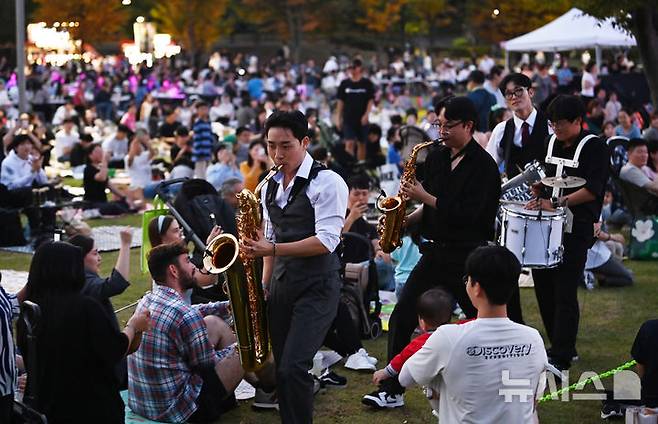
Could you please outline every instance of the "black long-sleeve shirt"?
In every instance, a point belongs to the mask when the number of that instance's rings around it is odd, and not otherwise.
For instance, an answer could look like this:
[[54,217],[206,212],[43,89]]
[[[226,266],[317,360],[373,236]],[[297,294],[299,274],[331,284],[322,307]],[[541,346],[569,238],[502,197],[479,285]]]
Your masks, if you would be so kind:
[[35,408],[47,416],[49,423],[82,423],[118,424],[124,422],[124,406],[119,394],[119,385],[115,373],[115,367],[124,356],[129,344],[128,337],[116,329],[101,308],[97,301],[80,293],[76,293],[53,297],[46,302],[36,301],[41,307],[41,319],[36,344],[37,356],[36,365],[30,363],[30,353],[22,320],[18,322],[18,344],[24,356],[28,370],[34,370],[35,376],[28,375],[28,388],[34,383],[34,377],[38,379],[36,389],[38,399]]
[[112,322],[114,328],[119,331],[119,325],[109,298],[122,293],[123,293],[130,284],[116,269],[113,269],[109,278],[102,278],[97,274],[89,270],[85,270],[85,284],[81,291],[82,294],[92,297],[100,303],[105,313]]
[[464,147],[463,157],[453,171],[451,167],[451,150],[444,146],[431,147],[423,168],[424,177],[422,183],[426,191],[437,198],[437,208],[424,205],[421,225],[421,234],[424,238],[448,247],[480,243],[493,240],[495,231],[494,226],[501,190],[501,179],[495,162],[491,156],[473,139]]

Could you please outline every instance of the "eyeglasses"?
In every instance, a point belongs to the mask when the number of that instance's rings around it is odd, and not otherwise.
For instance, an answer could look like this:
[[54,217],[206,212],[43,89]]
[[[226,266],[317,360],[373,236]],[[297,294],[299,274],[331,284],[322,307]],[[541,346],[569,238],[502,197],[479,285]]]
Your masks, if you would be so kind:
[[526,89],[527,88],[522,87],[518,87],[512,91],[509,91],[505,92],[505,97],[507,100],[511,100],[513,98],[520,98],[523,94]]
[[555,122],[549,121],[548,120],[548,125],[554,130],[563,128],[567,126],[573,122],[571,122],[565,119]]
[[460,120],[450,124],[446,122],[447,123],[441,124],[440,122],[436,121],[431,124],[430,125],[440,131],[442,130],[446,131],[450,131],[450,130],[458,125],[463,123],[464,122]]

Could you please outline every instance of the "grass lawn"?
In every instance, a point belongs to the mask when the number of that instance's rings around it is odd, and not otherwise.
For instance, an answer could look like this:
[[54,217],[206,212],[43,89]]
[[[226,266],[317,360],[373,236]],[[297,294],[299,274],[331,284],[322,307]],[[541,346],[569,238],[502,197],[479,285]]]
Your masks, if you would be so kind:
[[[582,371],[603,372],[630,360],[630,349],[638,329],[645,320],[658,317],[658,263],[629,261],[627,265],[635,272],[637,283],[634,287],[619,289],[596,289],[592,291],[579,290],[581,317],[578,344],[578,351],[581,359],[570,370],[570,383],[576,383]],[[405,398],[405,407],[390,411],[372,411],[360,404],[360,397],[374,389],[370,382],[371,374],[354,372],[339,366],[335,370],[348,378],[348,388],[322,392],[316,398],[316,423],[343,423],[349,420],[350,424],[422,423],[433,422],[428,405],[419,389],[409,390]],[[576,423],[583,424],[604,422],[599,417],[600,401],[550,401],[539,406],[540,422],[551,423]],[[150,288],[150,276],[139,271],[139,249],[132,249],[131,254],[131,286],[122,294],[112,299],[116,309],[135,301]],[[253,412],[249,403],[242,403],[240,407],[223,416],[221,423],[279,423],[278,414],[269,412]],[[544,333],[532,288],[524,288],[521,292],[524,317],[527,324],[539,329]],[[0,269],[28,270],[31,257],[27,255],[2,252],[0,256]],[[386,339],[386,335],[374,341],[364,341],[364,345],[370,354],[380,359],[379,366],[384,366]],[[89,225],[128,225],[141,226],[141,215],[111,220],[91,220]],[[108,275],[116,260],[117,252],[102,253],[102,275]],[[119,314],[119,320],[124,324],[132,313],[132,309]],[[607,389],[612,389],[612,379],[602,381]]]

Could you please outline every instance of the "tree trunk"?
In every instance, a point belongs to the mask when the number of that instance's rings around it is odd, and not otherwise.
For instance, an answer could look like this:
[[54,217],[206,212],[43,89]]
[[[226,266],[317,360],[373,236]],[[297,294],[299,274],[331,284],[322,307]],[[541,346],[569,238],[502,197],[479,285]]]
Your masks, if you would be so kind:
[[632,31],[636,39],[640,56],[642,60],[644,72],[647,79],[651,94],[651,98],[655,109],[658,108],[658,14],[651,5],[646,5],[633,12],[633,26]]
[[300,48],[302,35],[300,11],[294,10],[290,6],[286,6],[286,17],[288,25],[288,29],[290,36],[290,45],[291,55],[294,63],[298,63],[300,56]]

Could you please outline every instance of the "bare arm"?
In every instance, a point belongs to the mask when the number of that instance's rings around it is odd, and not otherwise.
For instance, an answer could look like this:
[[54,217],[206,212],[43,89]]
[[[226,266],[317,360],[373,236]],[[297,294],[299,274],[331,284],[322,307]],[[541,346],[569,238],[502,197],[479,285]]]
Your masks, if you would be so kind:
[[589,202],[595,200],[596,196],[586,188],[582,188],[567,196],[563,196],[562,199],[569,197],[568,198],[567,206],[572,206]]
[[299,241],[276,244],[276,255],[283,256],[289,256],[304,257],[315,256],[330,253],[329,251],[315,235]]
[[124,279],[128,280],[130,271],[130,250],[132,239],[132,230],[129,228],[125,228],[120,231],[120,235],[121,243],[119,253],[116,264],[115,263],[115,268]]
[[264,282],[266,286],[270,283],[272,275],[274,258],[271,256],[264,256],[263,259],[262,282]]
[[14,138],[15,133],[18,129],[18,125],[15,125],[3,138],[3,143],[5,148],[6,148],[10,145]]
[[342,100],[338,100],[336,105],[336,109],[335,122],[336,127],[340,129],[342,126],[342,115],[344,104]]

